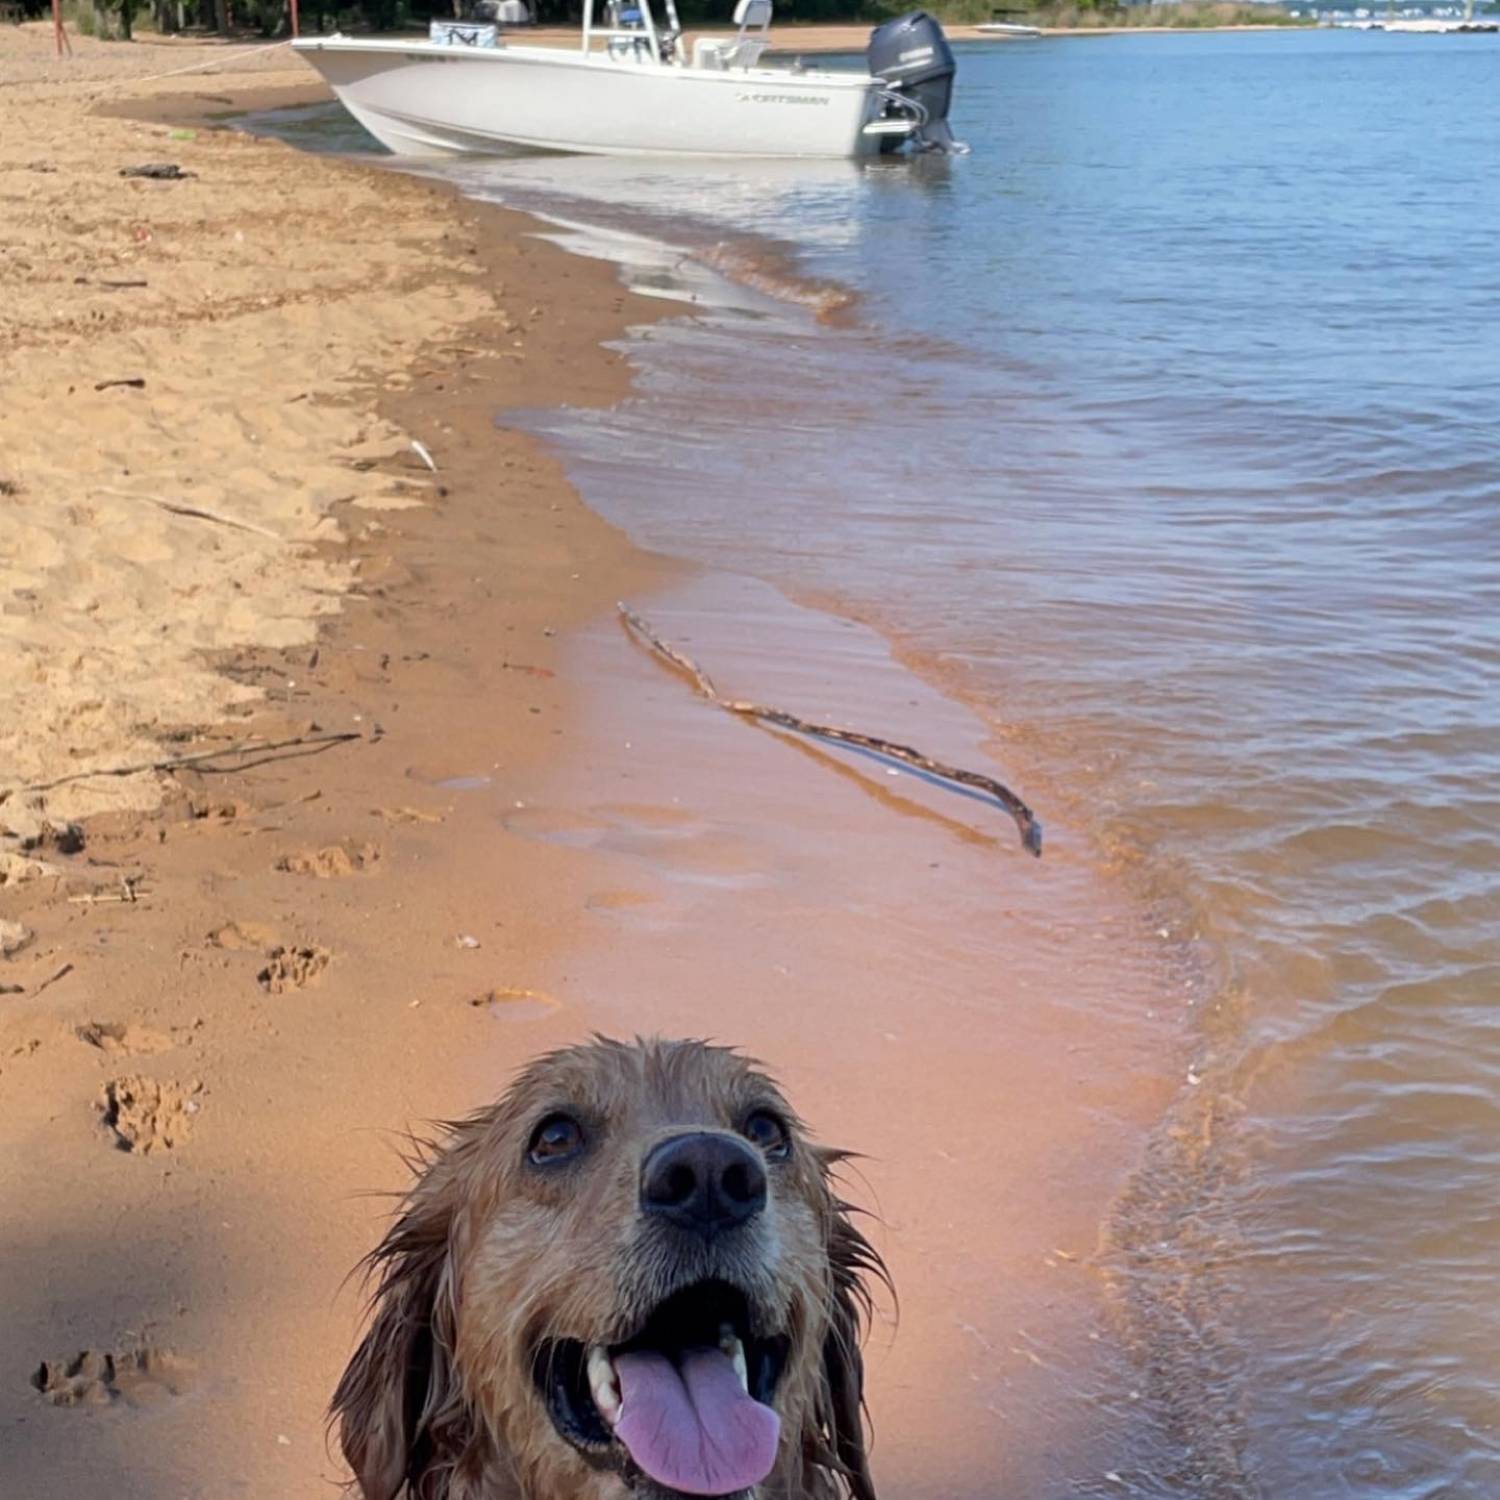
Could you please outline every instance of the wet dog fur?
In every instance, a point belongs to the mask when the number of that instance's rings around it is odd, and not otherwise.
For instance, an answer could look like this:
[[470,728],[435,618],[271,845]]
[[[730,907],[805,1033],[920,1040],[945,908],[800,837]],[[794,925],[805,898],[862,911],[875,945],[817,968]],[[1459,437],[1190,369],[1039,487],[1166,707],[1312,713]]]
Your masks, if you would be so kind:
[[[372,1322],[334,1393],[332,1412],[343,1450],[365,1500],[679,1500],[635,1466],[623,1446],[589,1421],[577,1432],[568,1375],[581,1349],[630,1341],[669,1297],[695,1298],[705,1286],[743,1306],[747,1344],[775,1384],[760,1393],[782,1420],[778,1457],[766,1481],[732,1500],[876,1500],[867,1462],[860,1338],[870,1311],[870,1282],[889,1280],[878,1256],[853,1223],[830,1175],[845,1153],[815,1145],[773,1081],[735,1051],[694,1041],[596,1041],[535,1059],[494,1106],[450,1125],[412,1161],[418,1177],[368,1264],[373,1283]],[[733,1152],[746,1142],[765,1165],[764,1203],[747,1221],[709,1238],[683,1233],[642,1208],[642,1166],[653,1149],[687,1132]]]

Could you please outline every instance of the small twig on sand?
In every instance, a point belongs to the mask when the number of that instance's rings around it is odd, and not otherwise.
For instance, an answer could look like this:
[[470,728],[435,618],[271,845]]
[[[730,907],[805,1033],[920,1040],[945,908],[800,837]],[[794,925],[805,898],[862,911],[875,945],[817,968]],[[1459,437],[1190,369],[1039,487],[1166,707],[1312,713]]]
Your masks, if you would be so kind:
[[123,178],[143,178],[173,181],[196,178],[198,174],[184,170],[178,163],[167,163],[155,162],[121,168],[118,175]]
[[121,876],[118,891],[99,891],[68,897],[69,904],[91,905],[104,904],[135,904],[141,899],[142,893],[139,888],[140,876]]
[[42,783],[31,784],[21,789],[27,793],[48,791],[62,785],[98,777],[121,777],[155,771],[169,771],[180,768],[202,766],[225,757],[257,753],[264,755],[283,750],[302,747],[326,747],[365,738],[355,731],[301,736],[278,741],[248,740],[215,749],[148,762],[83,771]]
[[32,993],[34,997],[41,994],[45,990],[65,977],[74,970],[74,965],[70,962],[64,964],[50,976],[39,984]]
[[138,389],[144,389],[146,382],[144,377],[130,377],[111,379],[96,383],[94,387],[96,392],[101,392],[107,389],[118,387],[124,387]]
[[102,485],[98,492],[125,498],[143,501],[170,513],[188,518],[204,520],[254,534],[278,542],[287,540],[276,532],[262,526],[203,508],[169,501],[153,496]]
[[994,800],[1013,818],[1020,832],[1023,849],[1039,857],[1042,851],[1042,825],[1024,802],[999,781],[985,774],[954,767],[927,757],[914,748],[879,737],[812,723],[786,712],[749,701],[724,698],[706,672],[696,662],[667,643],[623,601],[617,605],[624,623],[657,654],[688,675],[702,696],[732,714],[768,723],[778,728],[854,747],[901,762],[937,779],[980,791]]

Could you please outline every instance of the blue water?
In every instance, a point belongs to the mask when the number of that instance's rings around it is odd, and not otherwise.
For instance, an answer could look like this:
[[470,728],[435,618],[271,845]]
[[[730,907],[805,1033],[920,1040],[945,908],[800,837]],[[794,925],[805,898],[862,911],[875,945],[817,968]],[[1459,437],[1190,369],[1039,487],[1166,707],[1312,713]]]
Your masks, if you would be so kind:
[[[954,125],[973,155],[896,164],[686,167],[542,158],[462,170],[469,189],[643,238],[615,244],[634,277],[701,300],[696,314],[633,340],[639,394],[616,412],[541,414],[591,502],[649,544],[759,574],[882,625],[915,663],[990,716],[1021,788],[1042,806],[1065,802],[1207,976],[1177,1003],[1195,1055],[1191,1077],[1106,1226],[1104,1259],[1139,1400],[1112,1479],[1071,1493],[1226,1500],[1493,1500],[1500,1488],[1500,476],[1500,39],[1318,32],[1075,38],[962,48]],[[749,290],[726,301],[685,267],[725,269]]]

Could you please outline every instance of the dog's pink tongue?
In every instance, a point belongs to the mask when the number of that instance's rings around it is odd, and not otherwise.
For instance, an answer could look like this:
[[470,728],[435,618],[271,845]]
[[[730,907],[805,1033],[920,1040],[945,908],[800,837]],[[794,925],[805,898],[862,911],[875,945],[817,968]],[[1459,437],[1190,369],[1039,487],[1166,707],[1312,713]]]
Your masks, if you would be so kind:
[[741,1385],[731,1359],[716,1348],[686,1352],[679,1366],[663,1355],[649,1351],[616,1355],[613,1365],[621,1388],[622,1410],[614,1431],[641,1469],[660,1484],[683,1493],[701,1496],[724,1496],[755,1487],[772,1471],[779,1442],[779,1419],[774,1410],[751,1399]]

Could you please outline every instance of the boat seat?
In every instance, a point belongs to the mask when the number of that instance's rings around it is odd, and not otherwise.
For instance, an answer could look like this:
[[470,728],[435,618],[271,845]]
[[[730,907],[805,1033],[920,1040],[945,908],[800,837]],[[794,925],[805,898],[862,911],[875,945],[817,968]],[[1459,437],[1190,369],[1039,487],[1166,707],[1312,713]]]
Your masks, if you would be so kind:
[[773,14],[773,0],[739,0],[732,18],[738,30],[733,43],[716,38],[700,38],[695,41],[692,56],[693,66],[724,70],[753,68],[769,44],[768,32]]
[[702,37],[694,39],[691,56],[691,65],[695,68],[715,70],[724,70],[727,66],[726,57],[733,45],[721,39]]

